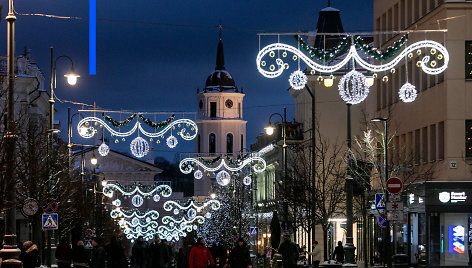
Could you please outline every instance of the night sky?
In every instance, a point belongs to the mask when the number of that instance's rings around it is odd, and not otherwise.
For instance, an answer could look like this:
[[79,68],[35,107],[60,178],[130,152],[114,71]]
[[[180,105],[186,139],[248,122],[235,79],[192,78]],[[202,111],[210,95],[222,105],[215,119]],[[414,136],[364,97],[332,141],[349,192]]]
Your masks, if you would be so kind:
[[[203,88],[207,77],[215,68],[216,50],[218,39],[218,23],[222,24],[226,68],[232,75],[238,87],[243,88],[246,95],[244,105],[244,119],[248,120],[247,129],[247,146],[253,143],[266,124],[271,113],[282,111],[282,107],[286,105],[290,121],[294,115],[293,99],[286,90],[289,86],[287,79],[289,72],[276,79],[268,79],[259,74],[254,63],[259,47],[258,32],[306,32],[315,30],[319,10],[327,6],[327,1],[304,0],[292,1],[205,0],[139,1],[109,1],[97,0],[97,75],[88,75],[88,0],[16,0],[14,9],[19,13],[37,13],[84,18],[80,19],[62,19],[33,16],[17,15],[16,28],[16,54],[22,54],[26,45],[46,78],[45,87],[49,90],[49,47],[54,46],[55,56],[68,55],[74,60],[76,70],[81,76],[76,87],[67,86],[65,80],[60,80],[69,67],[68,61],[59,61],[57,67],[58,82],[56,92],[59,98],[97,105],[105,109],[140,111],[175,111],[196,112],[198,107],[195,97],[196,89]],[[372,1],[333,0],[331,5],[341,10],[341,17],[345,31],[372,31]],[[193,151],[193,142],[180,142],[173,152],[162,144],[156,147],[157,154],[172,160],[176,153]],[[6,56],[6,23],[4,19],[8,10],[8,1],[2,0],[3,9],[0,31],[0,53]],[[56,117],[62,121],[62,133],[66,135],[67,107],[77,110],[82,107],[56,103],[57,111]],[[276,41],[275,37],[261,39],[262,45]],[[78,143],[90,142],[75,135],[74,141]],[[283,41],[294,44],[294,37],[286,37]]]

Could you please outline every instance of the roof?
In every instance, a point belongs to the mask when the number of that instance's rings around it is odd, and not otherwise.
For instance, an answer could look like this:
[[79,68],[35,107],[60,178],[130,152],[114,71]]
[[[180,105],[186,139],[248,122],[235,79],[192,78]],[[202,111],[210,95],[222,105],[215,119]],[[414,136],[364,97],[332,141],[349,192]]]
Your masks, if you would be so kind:
[[[328,3],[328,7],[324,8],[325,9],[320,10],[316,30],[317,33],[344,33],[342,22],[340,16],[340,10],[332,7]],[[334,38],[338,40],[339,36],[328,36],[318,35],[315,40],[314,47],[323,48],[330,46],[326,43],[326,39],[330,39]]]
[[221,91],[219,92],[231,90],[238,92],[238,88],[236,87],[234,79],[228,71],[226,71],[224,60],[224,56],[223,45],[221,36],[220,36],[217,48],[216,66],[214,71],[207,77],[205,85],[204,91]]

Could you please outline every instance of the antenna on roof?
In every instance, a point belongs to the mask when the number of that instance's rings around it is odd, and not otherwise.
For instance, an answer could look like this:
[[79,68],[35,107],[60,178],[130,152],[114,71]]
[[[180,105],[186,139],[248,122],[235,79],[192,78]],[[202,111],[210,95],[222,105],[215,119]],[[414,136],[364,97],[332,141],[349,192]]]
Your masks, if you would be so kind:
[[218,25],[219,31],[219,40],[222,40],[222,33],[223,27],[221,23],[221,19],[220,21],[220,24]]

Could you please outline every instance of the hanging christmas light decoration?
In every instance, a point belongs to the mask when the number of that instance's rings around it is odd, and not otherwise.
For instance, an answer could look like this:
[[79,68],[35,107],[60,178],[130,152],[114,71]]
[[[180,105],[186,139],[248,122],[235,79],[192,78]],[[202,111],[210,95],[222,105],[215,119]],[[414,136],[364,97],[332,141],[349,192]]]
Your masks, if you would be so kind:
[[175,201],[171,200],[169,200],[164,203],[164,208],[166,211],[177,210],[177,214],[179,214],[180,210],[184,210],[186,211],[191,208],[202,211],[203,210],[207,207],[209,207],[213,210],[218,210],[221,206],[220,202],[217,200],[212,199],[202,202],[198,202],[194,200],[191,200],[187,201],[187,204],[182,205]]
[[[104,120],[94,116],[85,118],[79,121],[77,128],[79,135],[84,138],[91,138],[98,132],[96,128],[99,125],[104,131],[107,130],[111,136],[122,138],[121,140],[125,142],[125,138],[130,136],[138,131],[138,137],[134,139],[130,145],[131,152],[137,157],[144,157],[149,151],[149,146],[148,142],[139,136],[141,134],[151,139],[156,138],[157,139],[156,143],[160,144],[161,139],[163,139],[165,134],[170,130],[174,131],[178,131],[178,136],[187,141],[194,139],[197,135],[198,129],[197,125],[192,120],[184,119],[173,120],[173,116],[162,123],[156,124],[145,118],[141,114],[137,113],[122,121],[116,121],[109,116],[103,115]],[[178,143],[177,138],[171,134],[166,140],[167,145],[171,148],[174,148]],[[129,125],[135,118],[137,122],[127,131],[122,132],[120,129],[116,130],[113,128],[120,128]],[[148,132],[143,127],[143,123],[148,126],[154,128],[155,132]],[[115,143],[119,143],[119,139],[115,139]],[[143,121],[142,124],[139,120]]]
[[164,197],[168,197],[172,194],[172,190],[170,186],[164,184],[156,185],[151,185],[147,186],[140,184],[134,184],[127,186],[122,186],[118,184],[111,183],[107,183],[103,188],[103,195],[110,198],[112,197],[114,192],[116,191],[120,192],[123,196],[128,197],[138,194],[144,197],[148,198],[156,194],[159,194]]
[[400,88],[399,93],[399,97],[403,102],[407,103],[412,102],[416,99],[417,95],[417,91],[414,85],[413,85],[408,82],[407,82]]
[[195,209],[192,208],[188,210],[187,213],[188,218],[192,219],[196,217],[197,215],[197,213]]
[[[297,70],[290,75],[289,80],[290,85],[293,89],[298,90],[303,89],[305,86],[308,80],[307,77],[302,71],[298,70]],[[288,66],[285,68],[288,69]]]
[[205,171],[214,172],[223,169],[223,168],[229,171],[233,172],[237,172],[241,170],[246,166],[250,164],[253,166],[253,170],[257,173],[260,173],[264,171],[266,167],[266,163],[264,159],[255,155],[254,157],[249,157],[241,161],[236,161],[235,166],[227,163],[225,159],[221,158],[219,163],[214,167],[210,167],[206,166],[203,162],[198,159],[192,158],[186,158],[182,160],[179,164],[180,171],[185,174],[189,174],[195,169],[194,166],[202,167]]
[[227,171],[223,170],[219,172],[218,172],[216,176],[216,180],[219,185],[224,186],[228,185],[231,180],[231,176],[230,175]]
[[132,202],[133,206],[138,207],[142,206],[142,205],[144,201],[144,199],[139,195],[135,195],[134,197],[133,195]]
[[103,143],[98,147],[98,151],[101,156],[103,156],[103,157],[108,155],[109,151],[109,146],[107,144]]
[[160,195],[157,194],[156,193],[153,197],[154,202],[159,202],[160,200]]
[[366,86],[365,80],[365,76],[355,70],[351,70],[350,72],[343,76],[340,80],[338,87],[341,98],[347,103],[352,104],[356,104],[360,103],[368,97],[369,91],[369,87]]
[[154,220],[156,220],[160,217],[158,212],[154,210],[150,210],[143,213],[136,209],[128,210],[123,210],[120,208],[114,208],[110,213],[111,218],[115,219],[120,218],[127,218],[127,219],[131,218],[136,217],[140,219],[144,219],[148,217],[149,217]]
[[147,155],[149,151],[149,146],[148,142],[144,139],[140,137],[135,137],[137,138],[133,139],[130,145],[130,149],[133,155],[138,158],[141,158]]
[[248,186],[249,185],[252,183],[252,180],[250,176],[245,176],[243,180],[243,184]]
[[194,172],[194,178],[197,179],[202,179],[203,175],[203,173],[199,170],[198,170]]

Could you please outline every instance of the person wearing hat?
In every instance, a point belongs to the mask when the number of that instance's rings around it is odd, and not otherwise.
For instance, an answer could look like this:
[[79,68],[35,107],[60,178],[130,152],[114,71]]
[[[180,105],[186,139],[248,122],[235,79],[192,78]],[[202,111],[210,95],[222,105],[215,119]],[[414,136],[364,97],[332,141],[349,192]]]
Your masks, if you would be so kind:
[[190,252],[189,261],[189,268],[203,268],[208,267],[209,262],[211,266],[214,266],[215,264],[209,249],[205,246],[205,241],[203,238],[199,238],[198,237],[196,246],[194,246]]
[[235,246],[232,250],[230,254],[229,260],[231,268],[250,268],[252,267],[249,250],[246,243],[245,243],[244,239],[240,238],[239,238]]

